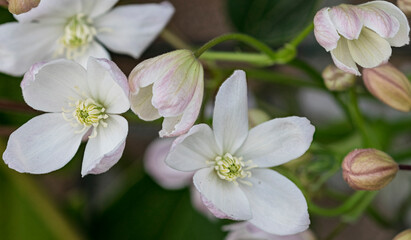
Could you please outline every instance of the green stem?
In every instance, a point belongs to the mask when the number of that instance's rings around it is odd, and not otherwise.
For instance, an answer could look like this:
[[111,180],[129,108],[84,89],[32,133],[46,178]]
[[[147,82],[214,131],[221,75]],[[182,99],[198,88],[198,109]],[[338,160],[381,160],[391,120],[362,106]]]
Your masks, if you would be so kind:
[[294,47],[296,47],[312,32],[314,28],[314,25],[312,21],[303,31],[292,40],[289,44]]
[[351,222],[356,221],[361,215],[362,217],[363,212],[366,210],[373,200],[378,193],[378,191],[373,191],[371,192],[365,192],[365,194],[362,200],[357,204],[356,204],[354,209],[350,212],[347,215],[343,216],[343,221],[347,222]]
[[354,87],[349,91],[350,101],[350,112],[353,122],[357,128],[361,135],[363,140],[363,147],[371,147],[371,142],[366,128],[364,119],[358,105],[357,95]]
[[228,40],[236,40],[247,44],[253,47],[261,52],[266,54],[269,58],[275,59],[276,58],[276,54],[270,47],[256,39],[250,36],[243,34],[237,33],[233,33],[231,34],[227,34],[220,36],[217,37],[211,40],[194,52],[194,57],[199,58],[204,52],[218,44]]
[[323,216],[332,217],[338,216],[349,211],[354,208],[355,205],[359,203],[362,198],[368,193],[364,191],[358,191],[354,194],[346,201],[341,205],[335,208],[322,208],[311,202],[308,202],[309,210],[311,212],[315,214]]
[[161,32],[160,37],[162,38],[168,43],[172,46],[177,49],[192,49],[192,47],[176,35],[172,32],[167,29],[165,29]]
[[252,53],[230,52],[220,52],[208,51],[206,52],[205,52],[201,55],[201,59],[206,60],[212,60],[233,61],[246,62],[251,63],[260,66],[269,66],[273,64],[273,60],[269,57],[267,55],[256,53]]

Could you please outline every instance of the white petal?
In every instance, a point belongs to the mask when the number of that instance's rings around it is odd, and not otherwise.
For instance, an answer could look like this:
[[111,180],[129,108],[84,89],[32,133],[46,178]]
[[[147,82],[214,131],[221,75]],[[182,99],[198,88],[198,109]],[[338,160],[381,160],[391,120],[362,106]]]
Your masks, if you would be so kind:
[[214,132],[218,146],[220,147],[223,152],[234,153],[243,143],[247,136],[248,132],[248,121],[247,88],[246,77],[244,71],[237,70],[223,83],[218,92],[216,98],[213,119],[213,126]]
[[24,74],[33,63],[51,59],[57,47],[58,39],[62,35],[63,29],[60,25],[50,25],[34,23],[27,23],[23,24],[19,23],[8,23],[0,25],[0,71],[12,75],[18,76]]
[[268,121],[257,126],[251,130],[243,146],[239,150],[236,155],[241,156],[246,160],[251,160],[260,167],[268,167],[277,166],[301,156],[307,151],[311,144],[315,128],[306,118],[296,117],[289,117],[285,118],[279,118]]
[[372,68],[376,67],[381,64],[387,62],[392,53],[391,47],[388,42],[373,31],[366,28],[364,28],[359,38],[355,40],[348,41],[348,47],[352,57],[354,61],[364,68]]
[[50,172],[59,169],[68,163],[74,156],[80,144],[84,134],[77,134],[69,122],[64,119],[61,113],[48,113],[35,117],[23,125],[10,135],[7,147],[3,155],[4,162],[11,168],[19,172],[24,172],[36,174],[41,174]]
[[[111,59],[111,58],[108,52],[102,45],[95,41],[93,41],[88,45],[86,50],[81,54],[75,56],[73,60],[81,64],[82,66],[86,68],[87,66],[88,61],[89,57]],[[59,55],[59,57],[63,58],[67,58],[66,57],[65,55]]]
[[190,190],[190,197],[192,206],[199,212],[203,214],[205,216],[211,221],[216,220],[215,216],[213,215],[203,202],[202,197],[198,190],[196,189],[194,185],[191,185]]
[[329,8],[324,8],[317,12],[317,13],[314,18],[314,31],[315,37],[319,44],[327,50],[325,51],[329,51],[337,47],[338,39],[339,41],[340,37],[331,20],[329,14]]
[[109,49],[115,52],[128,54],[137,59],[142,53],[164,28],[174,12],[173,6],[169,2],[164,2],[159,4],[151,4],[129,5],[117,7],[108,13],[95,19],[95,25],[99,31],[97,37]]
[[30,22],[34,20],[43,22],[64,23],[68,20],[67,19],[78,13],[81,13],[82,7],[82,0],[58,0],[60,1],[52,0],[41,0],[38,6],[23,14],[15,15],[15,18],[20,22]]
[[87,77],[85,69],[79,64],[69,60],[61,59],[57,59],[44,64],[36,64],[26,73],[21,85],[25,102],[35,109],[48,112],[62,112],[62,108],[67,106],[68,102],[72,102],[75,99],[81,99],[84,91],[87,91],[88,87],[86,81]]
[[159,114],[158,110],[155,108],[151,102],[153,96],[152,89],[152,85],[142,88],[136,89],[139,91],[132,92],[130,95],[130,102],[132,103],[131,108],[134,113],[140,118],[145,121],[152,121],[161,117]]
[[162,139],[158,139],[154,141],[150,144],[146,150],[144,158],[144,166],[147,173],[160,185],[164,188],[169,189],[179,189],[190,185],[192,181],[193,173],[184,172],[176,170],[172,168],[165,163],[165,160],[168,154],[173,143],[174,139],[170,138],[166,138]]
[[129,98],[128,100],[129,91],[127,78],[116,65],[112,61],[104,59],[96,59],[90,56],[87,66],[87,81],[89,86],[89,90],[91,95],[94,100],[102,104],[106,108],[106,112],[114,114],[122,113],[128,110],[130,107]]
[[406,16],[405,15],[398,7],[391,3],[387,1],[373,1],[366,3],[359,6],[364,6],[369,7],[367,6],[378,8],[384,11],[394,17],[399,21],[400,26],[398,31],[396,35],[392,38],[386,39],[390,44],[392,46],[396,47],[400,47],[404,45],[409,44],[409,37],[410,27]]
[[399,21],[393,16],[389,14],[383,10],[378,8],[372,5],[359,5],[356,10],[359,16],[361,16],[364,26],[374,31],[382,37],[385,38],[391,38],[395,36],[399,31],[400,25]]
[[182,171],[193,171],[198,169],[207,167],[207,161],[214,160],[218,154],[216,145],[213,133],[209,126],[205,124],[200,124],[192,127],[188,133],[177,138],[168,156],[167,155],[166,163],[173,168]]
[[[192,99],[187,107],[184,111],[182,115],[174,118],[170,118],[164,117],[163,128],[160,132],[160,137],[167,137],[178,136],[185,133],[192,127],[196,120],[200,111],[203,98],[204,84],[202,77],[198,82]],[[203,73],[200,74],[203,76]],[[201,70],[202,73],[202,67]]]
[[249,222],[253,224],[257,227],[269,233],[280,235],[288,235],[298,233],[307,229],[310,223],[306,201],[301,191],[289,180],[280,174],[272,170],[266,169],[254,169],[252,172],[252,177],[246,180],[251,182],[252,186],[242,184],[241,187],[249,200],[253,217]]
[[202,169],[196,172],[193,178],[194,184],[197,189],[201,194],[203,202],[206,206],[216,217],[237,220],[247,220],[252,217],[249,203],[246,196],[238,185],[219,178],[213,167],[208,168]]
[[91,18],[93,18],[101,15],[109,11],[118,1],[119,0],[82,0],[82,12],[86,14]]
[[341,38],[338,42],[337,48],[333,49],[331,52],[331,54],[333,61],[337,67],[346,72],[351,73],[357,75],[361,75],[357,68],[356,64],[352,58],[348,47],[347,40],[343,38]]
[[97,137],[89,139],[85,151],[81,173],[83,177],[88,174],[99,174],[107,171],[115,164],[116,164],[121,157],[123,152],[128,131],[128,124],[127,120],[120,116],[116,115],[110,115],[108,119],[106,119],[107,127],[104,127],[100,124],[97,128]]
[[341,4],[341,5],[331,8],[329,12],[330,17],[339,34],[350,40],[353,39],[357,39],[360,34],[363,27],[362,19],[358,15],[356,11],[357,6],[349,5],[345,4]]

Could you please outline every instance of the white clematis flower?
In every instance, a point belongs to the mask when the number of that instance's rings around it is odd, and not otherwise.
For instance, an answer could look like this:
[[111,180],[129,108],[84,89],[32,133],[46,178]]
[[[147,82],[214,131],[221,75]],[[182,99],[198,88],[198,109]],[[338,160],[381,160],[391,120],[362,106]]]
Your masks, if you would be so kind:
[[293,234],[306,230],[310,222],[307,210],[306,200],[300,190],[289,180],[275,171],[266,168],[280,165],[304,154],[310,146],[314,132],[314,128],[306,118],[294,117],[281,118],[272,120],[259,125],[249,131],[247,113],[247,86],[244,71],[235,71],[233,75],[223,83],[217,95],[213,118],[213,131],[208,125],[202,124],[196,125],[186,134],[176,139],[166,161],[169,166],[181,171],[196,171],[193,180],[195,186],[201,194],[204,203],[216,217],[237,220],[248,220],[257,227],[267,232],[279,235],[286,235]]
[[129,90],[126,77],[114,63],[105,59],[88,58],[87,70],[79,64],[69,60],[61,59],[34,65],[25,75],[21,85],[24,99],[28,105],[37,110],[47,112],[30,120],[10,135],[6,150],[3,155],[3,159],[8,166],[16,171],[37,174],[47,173],[59,169],[68,163],[74,156],[84,136],[90,135],[85,151],[81,172],[82,176],[103,173],[113,166],[120,158],[125,146],[125,142],[128,131],[128,122],[118,114],[126,112],[130,106],[128,99]]
[[74,60],[86,66],[89,56],[100,58],[111,58],[101,44],[105,45],[111,51],[130,55],[137,59],[161,31],[172,16],[174,9],[170,3],[130,5],[120,6],[111,10],[118,0],[42,0],[39,6],[26,13],[14,16],[19,21],[0,25],[0,71],[13,75],[21,75],[26,72],[31,65],[37,62],[58,58],[65,58]]
[[330,8],[327,7],[319,10],[314,18],[314,33],[316,38],[320,45],[330,52],[335,65],[342,70],[353,74],[360,75],[356,63],[364,68],[373,68],[388,61],[391,55],[391,46],[400,47],[409,43],[409,33],[410,29],[407,18],[401,10],[392,3],[385,1],[374,1],[355,6],[344,4]]

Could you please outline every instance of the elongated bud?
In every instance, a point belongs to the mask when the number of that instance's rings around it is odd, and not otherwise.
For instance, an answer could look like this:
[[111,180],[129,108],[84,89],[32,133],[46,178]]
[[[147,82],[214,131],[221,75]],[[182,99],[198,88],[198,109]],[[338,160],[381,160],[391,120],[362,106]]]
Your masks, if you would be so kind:
[[8,0],[9,3],[8,8],[11,13],[15,14],[19,14],[27,12],[33,8],[37,7],[39,5],[40,1],[41,0]]
[[405,230],[400,233],[393,238],[393,240],[410,240],[411,238],[411,229],[406,229],[408,230]]
[[397,4],[400,9],[409,17],[411,17],[411,0],[397,0]]
[[322,75],[325,84],[327,88],[331,91],[344,91],[350,88],[355,84],[356,76],[353,74],[345,72],[333,65],[329,65],[323,70]]
[[378,67],[370,69],[363,69],[363,78],[365,85],[370,92],[377,98],[386,104],[395,109],[400,111],[407,112],[411,110],[411,85],[409,81],[405,75],[393,66],[390,64],[385,64]]
[[353,189],[360,190],[365,190],[372,191],[381,189],[391,182],[398,170],[398,165],[390,156],[383,152],[376,149],[358,149],[349,153],[344,159],[342,166],[344,179]]

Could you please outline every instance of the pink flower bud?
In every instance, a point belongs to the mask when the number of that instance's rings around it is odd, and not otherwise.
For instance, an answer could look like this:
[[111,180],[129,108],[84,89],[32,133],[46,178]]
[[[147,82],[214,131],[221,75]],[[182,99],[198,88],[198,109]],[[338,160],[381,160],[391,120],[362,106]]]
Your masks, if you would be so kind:
[[356,80],[356,76],[352,74],[345,72],[338,68],[333,65],[329,65],[323,70],[322,75],[325,84],[327,88],[331,91],[344,91],[350,88],[354,85]]
[[358,149],[349,153],[344,159],[342,166],[344,179],[353,189],[360,190],[366,190],[370,191],[382,189],[383,188],[392,181],[398,171],[398,165],[390,156],[383,152],[376,149]]
[[29,11],[33,8],[37,7],[39,5],[40,1],[41,0],[8,0],[9,5],[8,6],[9,11],[14,14],[21,14]]
[[377,98],[383,102],[391,107],[400,111],[407,112],[411,110],[411,85],[409,81],[405,75],[393,66],[390,64],[385,64],[378,67],[370,69],[363,69],[363,78],[365,85],[370,92]]

